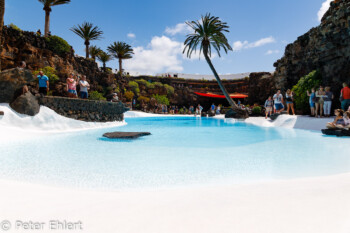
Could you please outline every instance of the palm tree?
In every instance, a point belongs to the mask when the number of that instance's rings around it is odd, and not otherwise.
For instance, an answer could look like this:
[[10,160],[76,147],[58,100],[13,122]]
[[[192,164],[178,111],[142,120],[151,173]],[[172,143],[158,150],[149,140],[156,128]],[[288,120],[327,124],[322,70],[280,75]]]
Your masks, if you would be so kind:
[[89,52],[93,60],[96,61],[96,56],[101,52],[103,51],[98,47],[96,46],[92,46],[88,49],[90,50]]
[[127,44],[123,42],[114,42],[114,43],[110,45],[107,49],[109,53],[111,53],[114,57],[118,59],[119,64],[119,68],[120,78],[122,75],[123,70],[122,67],[122,60],[132,58],[133,50],[130,45]]
[[91,23],[85,22],[81,25],[78,25],[71,28],[70,30],[76,34],[80,37],[86,41],[84,43],[86,47],[86,58],[89,58],[89,49],[90,41],[94,40],[98,40],[102,38],[102,36],[103,32],[97,26],[93,26],[93,24]]
[[[0,0],[0,53],[2,50],[2,33],[4,22],[5,5],[5,0]],[[1,58],[0,60],[0,72],[1,70]]]
[[241,112],[237,105],[232,99],[228,93],[222,82],[211,61],[211,52],[213,47],[220,58],[220,53],[221,47],[226,53],[232,49],[228,42],[227,38],[225,37],[224,32],[229,32],[227,24],[226,22],[222,22],[218,17],[211,16],[209,13],[201,17],[201,21],[196,21],[186,22],[186,24],[192,28],[194,32],[188,35],[184,43],[185,46],[183,52],[184,54],[187,50],[187,57],[190,58],[193,52],[197,52],[196,51],[199,46],[199,54],[203,52],[203,54],[218,83],[219,86],[232,108]]
[[97,59],[103,63],[103,70],[106,71],[106,64],[107,62],[112,60],[113,58],[111,57],[113,56],[101,50],[100,53],[98,53],[96,57],[97,57]]
[[37,1],[41,2],[44,6],[43,10],[45,11],[45,36],[49,36],[48,35],[50,31],[50,14],[52,10],[51,7],[59,5],[67,4],[70,3],[71,0],[39,0]]

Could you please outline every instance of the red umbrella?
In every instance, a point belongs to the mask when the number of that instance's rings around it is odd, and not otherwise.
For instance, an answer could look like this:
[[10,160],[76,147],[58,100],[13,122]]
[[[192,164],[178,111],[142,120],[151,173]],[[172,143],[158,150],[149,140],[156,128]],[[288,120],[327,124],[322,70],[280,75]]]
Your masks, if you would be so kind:
[[[210,93],[205,93],[193,92],[196,94],[200,96],[212,98],[227,98],[223,95],[216,94]],[[247,95],[246,95],[238,93],[233,93],[235,94],[230,94],[230,97],[232,98],[241,99],[246,98],[249,96]]]

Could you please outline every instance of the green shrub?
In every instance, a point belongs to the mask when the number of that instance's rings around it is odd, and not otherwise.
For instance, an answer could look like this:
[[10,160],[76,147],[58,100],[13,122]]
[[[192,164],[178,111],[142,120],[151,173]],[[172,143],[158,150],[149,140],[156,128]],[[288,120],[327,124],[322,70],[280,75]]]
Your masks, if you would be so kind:
[[174,95],[174,88],[171,86],[167,84],[164,84],[165,89],[166,88],[168,96],[170,96]]
[[167,96],[163,95],[159,95],[157,94],[152,96],[155,100],[156,98],[157,103],[167,105],[169,105],[169,98],[168,100]]
[[134,93],[135,95],[139,95],[140,92],[139,88],[139,84],[137,82],[133,81],[129,81],[129,82],[128,84],[131,89]]
[[295,100],[296,109],[301,110],[304,112],[308,112],[309,110],[309,96],[307,96],[307,91],[311,91],[311,89],[320,86],[322,82],[322,78],[320,73],[319,72],[315,70],[300,79],[296,85],[291,89],[294,93],[294,102]]
[[254,115],[261,115],[262,109],[260,106],[255,106],[254,108],[253,106],[252,113]]
[[140,96],[137,100],[140,102],[150,103],[148,102],[150,102],[150,98],[144,96]]
[[22,31],[19,27],[12,23],[7,26],[18,31]]
[[155,87],[155,85],[143,79],[138,79],[140,80],[135,80],[138,84],[142,84],[143,85],[147,87],[145,88],[154,89]]
[[68,44],[69,43],[60,37],[56,36],[51,36],[49,37],[45,37],[45,39],[47,43],[49,49],[55,53],[61,56],[63,56],[71,51],[71,46]]
[[134,95],[135,94],[131,91],[126,91],[124,95],[127,100],[127,101],[131,101],[133,99]]
[[159,88],[163,87],[163,84],[160,82],[155,82],[152,84]]
[[[58,80],[59,82],[59,78],[56,74],[56,70],[52,67],[48,66],[41,69],[43,71],[44,75],[46,75],[49,79],[49,81],[50,85],[54,85]],[[36,76],[37,76],[40,70],[37,70],[32,73]]]
[[92,100],[107,100],[105,99],[107,98],[103,97],[103,94],[98,92],[99,91],[93,91],[89,93],[89,99]]

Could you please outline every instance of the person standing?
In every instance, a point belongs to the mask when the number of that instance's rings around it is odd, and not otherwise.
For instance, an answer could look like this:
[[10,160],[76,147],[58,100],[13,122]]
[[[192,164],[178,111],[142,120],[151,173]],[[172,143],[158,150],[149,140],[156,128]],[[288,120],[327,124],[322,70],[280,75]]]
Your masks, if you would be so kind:
[[281,113],[284,109],[284,105],[282,104],[283,102],[283,95],[282,95],[280,90],[278,90],[276,94],[273,96],[274,104],[275,108],[277,113]]
[[41,95],[45,95],[46,97],[48,90],[49,92],[49,78],[45,75],[44,75],[43,71],[39,71],[39,73],[37,77],[39,82],[39,92]]
[[273,107],[273,101],[270,95],[267,100],[266,100],[264,105],[265,109],[266,116],[265,118],[266,120],[269,115],[271,116]]
[[315,103],[316,99],[315,88],[312,88],[311,90],[311,94],[308,90],[307,93],[308,97],[309,95],[309,103],[311,112],[311,116],[315,116]]
[[333,93],[330,91],[330,87],[326,87],[325,90],[326,94],[324,98],[324,114],[326,117],[330,117],[332,102],[332,101],[334,97]]
[[84,74],[82,77],[82,80],[79,81],[80,89],[80,97],[83,99],[88,99],[88,90],[90,89],[90,85],[89,84],[86,80],[86,76]]
[[323,113],[324,99],[324,98],[326,94],[325,90],[324,92],[324,87],[322,86],[321,85],[319,89],[316,93],[316,104],[315,102],[316,108],[315,118],[316,116],[317,118],[319,113],[319,117],[322,117]]
[[341,106],[344,111],[346,111],[350,106],[350,89],[346,83],[343,83],[343,90],[342,88],[340,98],[341,102]]
[[286,98],[287,110],[287,114],[289,114],[289,110],[291,109],[292,110],[292,114],[295,115],[293,100],[293,93],[289,88],[286,93]]
[[77,95],[76,86],[79,81],[79,78],[76,79],[74,74],[70,74],[70,77],[66,79],[67,85],[67,90],[71,98],[72,97],[77,97]]

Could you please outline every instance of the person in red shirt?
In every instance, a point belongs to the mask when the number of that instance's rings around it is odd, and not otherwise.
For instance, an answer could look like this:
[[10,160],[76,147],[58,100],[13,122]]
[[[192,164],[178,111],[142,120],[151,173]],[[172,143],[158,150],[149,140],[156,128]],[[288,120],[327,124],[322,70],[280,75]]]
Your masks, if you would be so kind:
[[350,89],[346,83],[343,83],[343,89],[341,91],[341,97],[340,95],[341,101],[341,106],[344,111],[345,111],[349,108],[350,104]]

